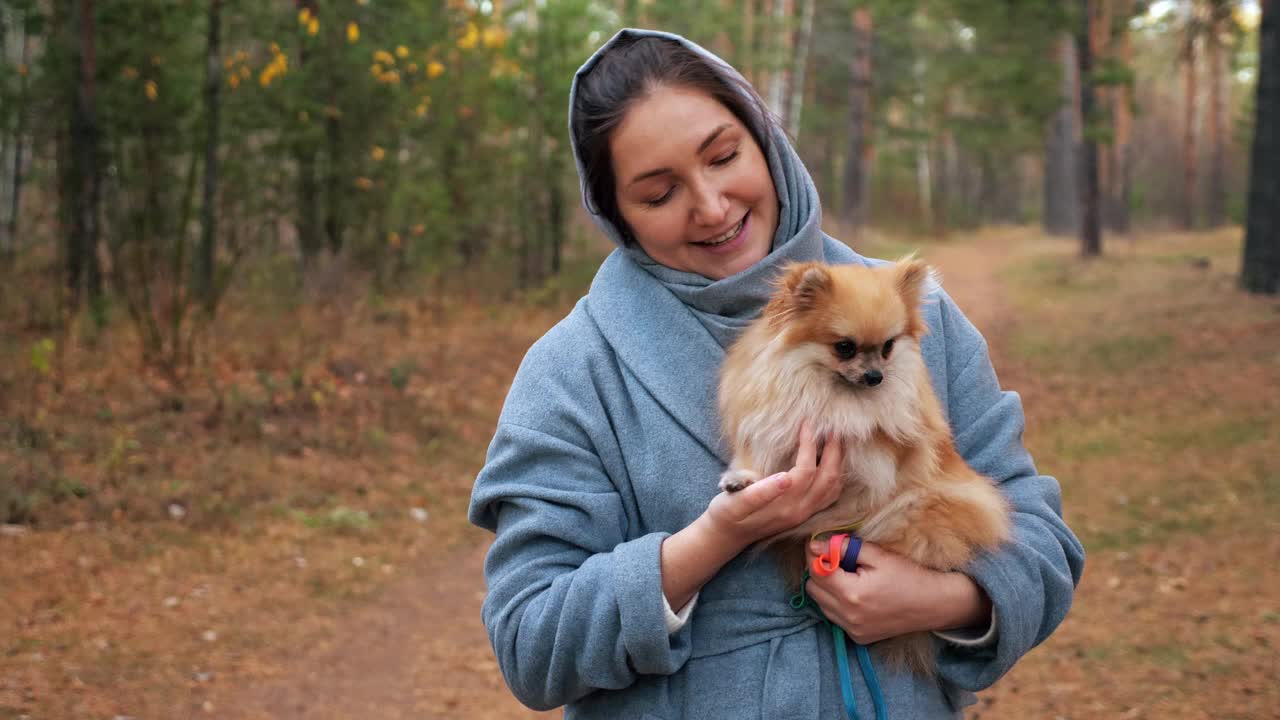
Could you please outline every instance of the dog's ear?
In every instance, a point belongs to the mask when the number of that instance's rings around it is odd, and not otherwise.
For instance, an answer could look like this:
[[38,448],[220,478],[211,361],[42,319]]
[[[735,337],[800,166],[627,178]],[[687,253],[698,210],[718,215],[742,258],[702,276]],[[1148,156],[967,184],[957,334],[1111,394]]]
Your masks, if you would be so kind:
[[921,312],[921,306],[938,281],[936,271],[923,261],[911,255],[899,260],[893,267],[895,287],[907,310],[908,324],[905,330],[906,334],[918,338],[927,333],[928,329]]
[[776,327],[784,324],[795,315],[818,305],[820,298],[830,290],[832,280],[829,270],[825,265],[815,262],[790,264],[774,281],[775,291],[764,313]]
[[790,266],[783,277],[781,283],[786,294],[797,307],[811,307],[825,293],[830,289],[832,281],[830,271],[825,265],[815,262],[797,264]]
[[930,281],[935,279],[935,271],[923,261],[911,255],[903,258],[895,264],[895,285],[904,302],[910,307],[917,307],[930,291]]

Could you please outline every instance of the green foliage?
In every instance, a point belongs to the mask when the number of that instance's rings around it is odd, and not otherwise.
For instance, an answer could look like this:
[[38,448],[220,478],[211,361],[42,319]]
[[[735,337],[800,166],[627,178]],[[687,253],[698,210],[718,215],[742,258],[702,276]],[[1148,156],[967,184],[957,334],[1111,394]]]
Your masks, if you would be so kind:
[[372,527],[374,523],[367,511],[357,510],[344,506],[338,506],[325,513],[308,513],[301,511],[294,511],[293,516],[305,526],[314,529],[342,531],[362,530]]
[[48,376],[52,371],[52,362],[56,348],[56,342],[51,338],[43,338],[32,345],[30,355],[30,365],[39,375]]

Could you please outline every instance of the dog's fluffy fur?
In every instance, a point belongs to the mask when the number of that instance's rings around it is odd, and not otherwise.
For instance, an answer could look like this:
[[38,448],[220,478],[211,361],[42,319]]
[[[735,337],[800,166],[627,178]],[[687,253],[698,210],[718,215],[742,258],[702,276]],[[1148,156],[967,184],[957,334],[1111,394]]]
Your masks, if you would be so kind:
[[[816,437],[844,443],[843,489],[838,501],[799,526],[762,542],[782,553],[789,573],[796,584],[804,568],[804,550],[812,533],[860,521],[859,536],[938,571],[962,568],[978,549],[996,547],[1009,533],[1008,505],[990,480],[973,471],[958,454],[920,352],[920,341],[927,330],[920,311],[932,273],[926,264],[909,257],[895,264],[873,267],[811,263],[792,265],[778,280],[775,293],[764,312],[729,350],[721,375],[719,401],[724,433],[733,448],[733,460],[721,479],[721,488],[732,492],[793,465],[801,421],[809,420]],[[935,673],[934,645],[926,632],[885,641],[891,662],[924,674]]]

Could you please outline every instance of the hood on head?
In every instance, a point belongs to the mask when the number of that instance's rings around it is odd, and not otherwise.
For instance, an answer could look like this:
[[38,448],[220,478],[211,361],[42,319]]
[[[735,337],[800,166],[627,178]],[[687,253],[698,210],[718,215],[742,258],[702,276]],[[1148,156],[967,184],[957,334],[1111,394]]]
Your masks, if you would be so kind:
[[[625,28],[617,33],[592,54],[590,58],[575,73],[570,91],[568,122],[571,148],[579,177],[579,182],[583,205],[603,233],[618,246],[642,261],[653,262],[638,246],[627,246],[623,230],[602,215],[594,211],[596,205],[589,188],[577,138],[574,133],[575,110],[581,79],[590,73],[604,55],[619,44],[628,40],[653,37],[674,41],[720,67],[724,72],[745,85],[747,82],[738,71],[720,57],[691,41],[678,35],[661,31]],[[777,189],[778,177],[772,157],[773,153],[769,153],[771,174]],[[777,143],[779,135],[786,142],[785,136],[779,131],[770,139],[770,143]],[[780,203],[784,202],[784,192],[778,191]]]

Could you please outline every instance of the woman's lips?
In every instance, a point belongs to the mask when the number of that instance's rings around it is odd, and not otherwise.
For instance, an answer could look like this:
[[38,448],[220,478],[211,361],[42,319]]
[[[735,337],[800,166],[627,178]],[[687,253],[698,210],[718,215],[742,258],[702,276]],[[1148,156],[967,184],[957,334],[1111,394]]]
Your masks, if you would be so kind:
[[731,239],[717,245],[710,245],[702,243],[693,243],[698,247],[714,254],[723,254],[732,252],[740,248],[743,244],[749,228],[751,216],[750,211],[743,218],[741,227],[736,235]]

